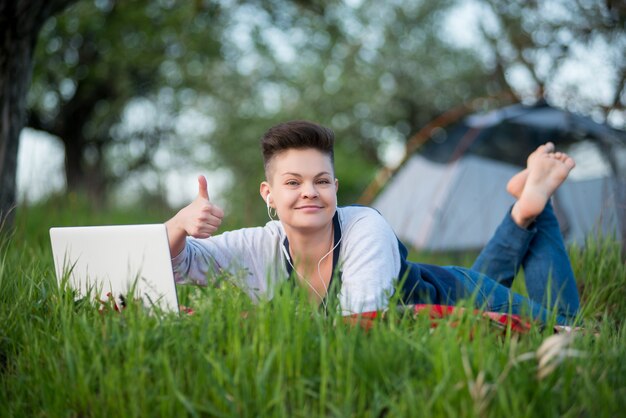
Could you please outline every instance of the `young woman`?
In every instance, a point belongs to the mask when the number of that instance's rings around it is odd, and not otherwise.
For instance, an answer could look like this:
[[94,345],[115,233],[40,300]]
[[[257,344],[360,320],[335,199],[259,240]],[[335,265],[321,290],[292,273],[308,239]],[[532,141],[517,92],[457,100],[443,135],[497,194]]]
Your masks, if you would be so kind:
[[[529,156],[527,168],[512,178],[507,189],[517,200],[471,269],[453,266],[441,267],[406,261],[407,251],[382,216],[375,209],[359,206],[337,207],[338,181],[335,177],[333,156],[334,134],[330,129],[307,121],[292,121],[272,127],[261,138],[266,180],[260,184],[260,193],[272,221],[262,227],[246,228],[215,235],[223,217],[223,211],[209,200],[206,178],[200,175],[198,197],[166,223],[176,281],[204,284],[213,271],[229,270],[252,299],[271,298],[276,285],[286,280],[293,280],[308,289],[311,300],[327,308],[328,298],[337,297],[344,316],[386,308],[398,282],[402,283],[402,300],[408,303],[454,304],[459,300],[470,297],[478,307],[492,311],[526,314],[543,321],[548,319],[547,307],[556,309],[558,323],[566,325],[576,314],[579,307],[578,292],[561,234],[549,200],[574,166],[574,161],[565,154],[556,152],[552,143],[541,146]],[[509,289],[520,266],[524,269],[529,298],[513,293]],[[331,284],[336,291],[329,295]]]

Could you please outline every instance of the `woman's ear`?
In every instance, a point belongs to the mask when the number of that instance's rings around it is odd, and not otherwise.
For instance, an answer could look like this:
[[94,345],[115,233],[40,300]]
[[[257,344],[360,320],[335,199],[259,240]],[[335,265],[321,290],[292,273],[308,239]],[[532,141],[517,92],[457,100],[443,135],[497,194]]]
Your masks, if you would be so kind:
[[265,181],[263,181],[260,185],[260,194],[263,200],[266,204],[269,204],[268,197],[270,194],[271,189],[269,183]]
[[335,183],[335,191],[337,194],[339,187],[339,181],[336,177],[334,181]]

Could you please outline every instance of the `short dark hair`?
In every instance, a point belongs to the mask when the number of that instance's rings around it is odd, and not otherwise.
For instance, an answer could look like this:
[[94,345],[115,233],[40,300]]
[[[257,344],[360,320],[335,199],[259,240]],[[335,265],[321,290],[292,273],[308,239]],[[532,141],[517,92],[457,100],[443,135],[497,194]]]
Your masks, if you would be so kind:
[[335,138],[334,133],[331,129],[310,121],[300,120],[295,120],[279,124],[272,127],[262,136],[261,141],[264,163],[265,173],[268,174],[268,167],[270,162],[274,156],[290,149],[305,149],[310,148],[315,149],[329,156],[332,164],[334,165],[334,142]]

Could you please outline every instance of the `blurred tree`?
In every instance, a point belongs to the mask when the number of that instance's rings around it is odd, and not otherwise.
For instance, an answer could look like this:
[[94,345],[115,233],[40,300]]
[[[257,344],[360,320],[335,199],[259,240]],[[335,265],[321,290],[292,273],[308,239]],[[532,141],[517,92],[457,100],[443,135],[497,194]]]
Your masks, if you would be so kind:
[[[504,83],[522,99],[538,99],[549,96],[560,105],[585,114],[593,114],[606,120],[611,111],[623,111],[626,104],[626,33],[624,29],[626,22],[626,8],[622,2],[582,0],[560,0],[540,1],[480,0],[481,10],[480,30],[487,45],[488,65],[492,66]],[[583,61],[590,51],[594,51],[596,60],[599,55],[603,66],[594,70],[608,75],[611,80],[608,94],[599,94],[596,90],[591,97],[581,85],[581,78],[573,74],[572,63]],[[527,81],[521,84],[519,78],[523,78]]]
[[0,225],[12,226],[13,210],[15,205],[17,156],[19,138],[24,122],[26,96],[31,79],[33,55],[40,29],[47,19],[73,2],[72,0],[0,0]]
[[[262,167],[257,138],[272,124],[289,119],[311,119],[332,127],[337,135],[336,168],[340,184],[340,204],[353,203],[362,192],[383,160],[384,148],[390,144],[401,143],[430,119],[454,105],[477,96],[484,96],[489,88],[499,89],[487,82],[482,63],[472,52],[459,49],[445,41],[441,35],[442,20],[456,1],[426,2],[383,2],[365,0],[354,6],[337,2],[325,5],[319,13],[302,13],[288,7],[269,13],[258,5],[249,4],[236,15],[225,33],[237,33],[237,42],[229,46],[225,64],[230,69],[214,92],[221,112],[211,144],[217,155],[239,181],[262,178]],[[234,188],[230,199],[248,216],[265,217],[256,189]]]
[[[86,189],[100,197],[112,183],[129,178],[129,172],[150,166],[157,160],[171,167],[211,161],[211,168],[225,167],[230,177],[229,202],[246,224],[265,218],[255,184],[263,175],[258,139],[269,126],[288,119],[311,119],[333,127],[337,135],[337,173],[341,181],[341,203],[350,203],[360,194],[385,156],[385,150],[404,141],[437,115],[472,98],[507,92],[522,96],[509,71],[518,64],[507,34],[520,27],[530,48],[551,50],[549,39],[568,39],[559,25],[541,27],[543,17],[534,2],[526,8],[514,1],[510,7],[500,0],[480,0],[481,4],[492,4],[490,21],[504,19],[501,27],[484,25],[483,35],[492,42],[483,44],[481,51],[458,47],[449,40],[447,16],[461,1],[373,1],[265,0],[247,1],[201,0],[179,3],[169,0],[84,0],[44,27],[30,99],[30,125],[58,136],[66,146],[66,176],[70,190]],[[534,26],[540,27],[549,34],[536,36]],[[543,74],[542,59],[537,59],[538,74]],[[548,87],[556,77],[542,78]],[[521,56],[534,55],[522,48]],[[608,28],[605,33],[618,33]]]
[[[259,78],[240,75],[232,84],[224,83],[233,69],[226,63],[240,37],[232,23],[234,14],[245,16],[251,5],[269,16],[286,6],[295,11],[304,10],[314,14],[322,10],[321,2],[313,1],[294,2],[283,0],[250,2],[198,1],[181,4],[169,0],[149,1],[90,0],[79,3],[44,27],[42,36],[45,40],[37,51],[38,61],[29,98],[30,108],[28,124],[32,128],[45,131],[59,138],[65,146],[65,167],[68,191],[87,192],[94,200],[102,200],[112,186],[128,178],[130,173],[150,168],[159,152],[165,149],[175,152],[159,154],[168,166],[184,165],[187,161],[206,162],[212,154],[213,131],[222,118],[235,118],[227,110],[231,105],[227,100],[243,101]],[[228,166],[224,160],[214,166]],[[201,146],[198,142],[209,143],[209,147]]]
[[202,83],[211,59],[220,56],[220,7],[214,2],[189,2],[179,5],[171,1],[130,1],[97,0],[80,2],[59,17],[51,20],[42,31],[43,41],[37,51],[37,64],[30,99],[29,126],[49,133],[59,138],[65,146],[65,167],[68,190],[86,192],[94,199],[105,196],[111,182],[128,177],[129,173],[152,163],[155,153],[163,141],[175,138],[176,123],[182,107],[195,101],[196,94],[189,86]]

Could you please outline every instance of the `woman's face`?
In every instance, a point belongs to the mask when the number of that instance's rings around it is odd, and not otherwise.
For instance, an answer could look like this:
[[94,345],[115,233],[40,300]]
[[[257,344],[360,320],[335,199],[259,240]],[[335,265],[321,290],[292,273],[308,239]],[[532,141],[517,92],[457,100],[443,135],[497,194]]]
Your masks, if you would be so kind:
[[338,182],[335,178],[330,157],[315,149],[290,149],[273,157],[268,171],[269,181],[261,183],[261,195],[265,198],[270,193],[270,205],[276,209],[278,216],[285,227],[300,230],[304,232],[308,230],[314,231],[328,226],[336,210]]

